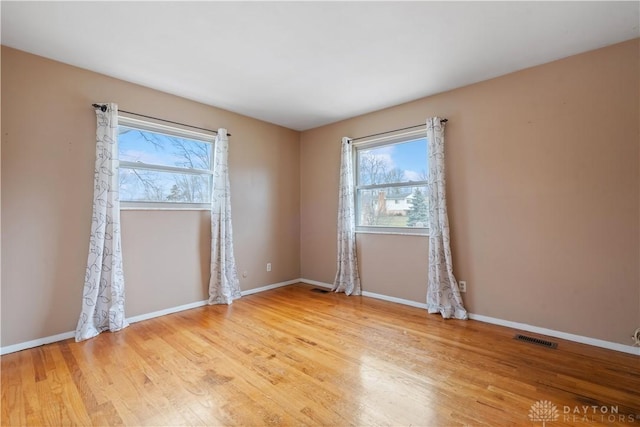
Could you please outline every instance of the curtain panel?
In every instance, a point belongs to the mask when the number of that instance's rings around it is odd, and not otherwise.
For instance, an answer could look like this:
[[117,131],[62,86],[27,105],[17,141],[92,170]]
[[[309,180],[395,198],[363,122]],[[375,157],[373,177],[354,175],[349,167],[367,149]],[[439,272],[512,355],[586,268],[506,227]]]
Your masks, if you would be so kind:
[[453,273],[453,266],[450,245],[450,237],[446,198],[445,158],[444,145],[444,125],[438,117],[428,118],[426,125],[428,146],[428,172],[429,206],[428,210],[429,228],[429,258],[427,304],[429,313],[439,313],[445,318],[467,319],[467,313],[463,305],[457,282]]
[[355,204],[354,195],[355,187],[353,171],[353,152],[351,140],[345,137],[342,141],[338,208],[337,229],[337,271],[334,282],[333,291],[338,292],[343,292],[347,295],[361,295],[361,290],[356,249],[355,222]]
[[85,276],[82,309],[75,334],[76,341],[81,341],[93,337],[106,330],[117,331],[128,326],[124,311],[125,296],[121,244],[120,224],[119,181],[118,138],[118,104],[108,103],[104,112],[101,108],[96,109],[97,122],[96,141],[96,157],[94,179],[93,209],[88,259]]
[[211,202],[211,231],[212,235],[211,246],[211,273],[209,285],[209,304],[230,304],[236,299],[240,298],[241,294],[234,255],[230,195],[230,185],[228,169],[228,138],[226,129],[220,128],[217,133],[214,150],[213,179]]

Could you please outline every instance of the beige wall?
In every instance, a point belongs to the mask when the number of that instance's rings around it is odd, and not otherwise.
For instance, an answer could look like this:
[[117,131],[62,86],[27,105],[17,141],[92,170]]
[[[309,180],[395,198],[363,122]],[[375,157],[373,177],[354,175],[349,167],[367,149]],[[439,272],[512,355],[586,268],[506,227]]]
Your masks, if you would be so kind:
[[[2,239],[2,224],[1,220],[2,212],[2,198],[1,191],[2,187],[1,183],[2,169],[2,141],[3,137],[1,123],[2,122],[1,117],[2,108],[1,107],[2,104],[1,99],[1,84],[0,87],[0,321],[1,319],[2,295],[1,289],[2,277],[2,247],[1,243]],[[0,83],[1,79],[2,59],[0,54]]]
[[[639,41],[634,40],[313,130],[299,133],[215,108],[3,47],[2,59],[1,253],[2,347],[75,329],[79,311],[91,214],[95,119],[90,102],[114,101],[125,109],[209,128],[226,127],[232,132],[230,152],[236,258],[244,290],[299,277],[332,283],[334,274],[339,145],[341,136],[359,136],[420,123],[430,115],[449,117],[446,135],[449,203],[456,277],[469,282],[465,300],[470,312],[626,344],[640,321],[640,175]],[[202,300],[206,297],[210,237],[207,211],[122,211],[128,317]],[[422,302],[425,298],[427,239],[419,236],[359,235],[358,246],[363,287],[367,291]],[[265,272],[266,262],[273,262],[273,272]]]
[[[639,43],[637,39],[301,133],[301,266],[303,278],[332,283],[335,272],[335,245],[339,151],[341,136],[356,137],[421,123],[428,116],[448,117],[446,136],[448,193],[455,275],[468,283],[468,292],[463,296],[468,309],[473,313],[630,345],[630,333],[640,325],[640,264],[639,156],[640,140],[639,79]],[[363,290],[425,302],[428,240],[421,236],[357,235]]]
[[[11,49],[2,46],[2,195],[2,347],[73,330],[79,314],[90,227],[95,136],[95,115],[90,103],[114,101],[123,109],[207,128],[227,127],[230,132],[230,160],[235,251],[239,272],[247,271],[248,277],[240,279],[242,289],[246,290],[299,277],[299,133],[294,131]],[[210,231],[207,211],[122,211],[124,262],[127,298],[126,314],[132,316],[205,299],[208,280]],[[272,262],[273,270],[267,274],[265,267],[266,262]]]

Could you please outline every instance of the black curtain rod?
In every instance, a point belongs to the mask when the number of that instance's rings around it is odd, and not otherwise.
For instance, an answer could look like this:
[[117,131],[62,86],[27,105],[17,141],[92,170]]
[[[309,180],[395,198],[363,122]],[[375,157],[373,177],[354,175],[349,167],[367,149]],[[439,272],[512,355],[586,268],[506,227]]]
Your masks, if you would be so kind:
[[[163,119],[141,114],[128,111],[124,110],[118,110],[120,112],[137,116],[146,118],[160,121],[178,125],[210,132],[217,134],[218,132],[214,130],[194,126],[173,121]],[[95,109],[100,108],[104,112],[107,110],[107,105],[93,104],[92,105]],[[231,136],[231,134],[227,132],[227,136]]]
[[[405,130],[426,126],[426,122],[422,124],[407,127],[379,133],[364,136],[356,138],[352,138],[351,141],[355,141],[357,140],[364,139],[372,137],[386,134],[400,131]],[[449,120],[445,118],[440,120],[441,123],[445,123]]]

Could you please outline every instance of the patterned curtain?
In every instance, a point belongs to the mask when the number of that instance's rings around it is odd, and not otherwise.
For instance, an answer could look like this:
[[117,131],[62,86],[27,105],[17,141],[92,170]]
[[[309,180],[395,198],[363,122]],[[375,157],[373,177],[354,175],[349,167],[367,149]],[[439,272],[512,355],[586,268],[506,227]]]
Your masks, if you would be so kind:
[[333,291],[338,292],[343,292],[347,295],[361,295],[361,289],[357,262],[355,228],[354,181],[351,139],[344,137],[342,143],[338,212],[337,257],[337,271],[334,282]]
[[467,313],[464,307],[453,271],[446,201],[446,190],[444,144],[444,125],[438,117],[427,119],[428,165],[429,209],[428,215],[429,223],[429,261],[427,303],[429,313],[440,313],[445,318],[467,319]]
[[120,224],[120,207],[118,189],[119,184],[118,171],[119,167],[118,152],[118,111],[117,104],[111,103],[96,109],[97,120],[96,145],[96,158],[94,180],[93,210],[87,267],[85,277],[82,310],[76,330],[75,339],[79,341],[91,338],[106,330],[117,331],[128,326],[124,312],[124,282],[122,262]]
[[226,129],[220,127],[215,140],[212,193],[211,200],[211,230],[212,234],[211,251],[211,274],[209,286],[209,304],[230,304],[236,299],[240,298],[241,294],[234,255],[230,197],[230,185],[228,173],[228,138]]

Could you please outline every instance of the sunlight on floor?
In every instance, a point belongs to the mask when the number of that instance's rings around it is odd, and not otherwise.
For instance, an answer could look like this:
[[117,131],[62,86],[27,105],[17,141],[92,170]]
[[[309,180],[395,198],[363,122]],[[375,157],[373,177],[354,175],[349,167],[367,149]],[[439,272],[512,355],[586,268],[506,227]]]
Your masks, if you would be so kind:
[[368,425],[373,420],[385,419],[385,423],[392,425],[416,425],[432,425],[437,420],[433,409],[437,403],[437,397],[433,389],[433,385],[425,381],[425,377],[412,375],[410,371],[400,366],[364,353],[360,358],[359,372],[362,389],[360,396],[360,409],[359,418],[355,422],[360,425]]

